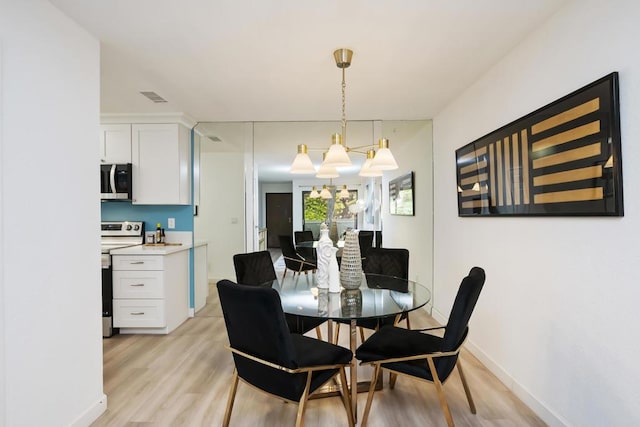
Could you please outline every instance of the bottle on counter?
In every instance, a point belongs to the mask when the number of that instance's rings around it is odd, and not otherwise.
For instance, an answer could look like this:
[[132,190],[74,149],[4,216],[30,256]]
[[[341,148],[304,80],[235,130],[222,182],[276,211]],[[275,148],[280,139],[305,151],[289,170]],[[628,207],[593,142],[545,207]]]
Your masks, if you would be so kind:
[[156,227],[155,242],[158,243],[163,243],[162,240],[162,233],[161,224],[159,223],[158,222]]
[[163,228],[161,228],[161,243],[165,244],[166,243],[165,234],[165,229]]

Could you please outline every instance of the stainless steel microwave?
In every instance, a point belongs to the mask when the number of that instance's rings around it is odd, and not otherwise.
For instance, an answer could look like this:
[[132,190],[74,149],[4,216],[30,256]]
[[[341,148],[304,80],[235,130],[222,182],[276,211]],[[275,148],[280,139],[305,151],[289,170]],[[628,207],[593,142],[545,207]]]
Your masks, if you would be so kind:
[[101,195],[101,200],[115,200],[128,201],[132,200],[132,166],[131,162],[126,164],[112,164],[100,165]]

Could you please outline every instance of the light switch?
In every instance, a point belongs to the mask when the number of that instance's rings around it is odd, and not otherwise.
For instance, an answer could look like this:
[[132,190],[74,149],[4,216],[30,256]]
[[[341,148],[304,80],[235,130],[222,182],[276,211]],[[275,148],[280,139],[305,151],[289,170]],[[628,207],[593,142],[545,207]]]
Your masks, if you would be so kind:
[[171,229],[175,229],[175,218],[168,218],[168,228]]
[[236,217],[232,217],[231,219],[231,223],[233,224],[237,224],[238,222],[238,218]]

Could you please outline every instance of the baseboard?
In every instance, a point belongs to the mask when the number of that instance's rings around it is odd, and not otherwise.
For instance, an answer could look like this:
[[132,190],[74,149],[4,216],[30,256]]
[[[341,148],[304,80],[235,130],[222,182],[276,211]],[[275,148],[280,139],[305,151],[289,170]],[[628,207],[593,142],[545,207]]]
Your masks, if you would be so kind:
[[73,427],[85,427],[91,425],[100,415],[106,411],[107,407],[107,397],[104,393],[101,398],[86,410],[77,418],[70,425]]
[[[479,360],[485,368],[495,375],[505,386],[550,427],[563,427],[569,424],[540,401],[523,386],[519,383],[505,370],[482,350],[471,340],[467,340],[465,344],[466,350]],[[434,308],[432,317],[442,325],[446,325],[448,318],[440,312]]]
[[483,351],[470,340],[467,340],[464,347],[475,357],[507,387],[512,392],[528,407],[550,427],[565,427],[569,424],[540,401],[523,386],[519,383],[505,370]]
[[193,308],[189,308],[189,317],[194,317],[195,315],[195,309]]
[[446,325],[448,321],[448,317],[444,315],[440,312],[434,307],[432,309],[432,317],[441,325]]

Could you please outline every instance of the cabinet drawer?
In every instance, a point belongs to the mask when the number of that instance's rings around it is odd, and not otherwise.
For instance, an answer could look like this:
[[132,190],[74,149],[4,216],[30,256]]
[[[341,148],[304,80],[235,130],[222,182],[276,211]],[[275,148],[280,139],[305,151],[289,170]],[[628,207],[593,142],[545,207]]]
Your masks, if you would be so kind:
[[149,271],[113,271],[113,297],[117,299],[124,298],[153,299],[151,298],[164,298],[163,277],[163,272],[151,270]]
[[112,255],[113,266],[113,270],[164,270],[163,255]]
[[113,299],[113,327],[166,327],[164,307],[164,300],[120,299]]

